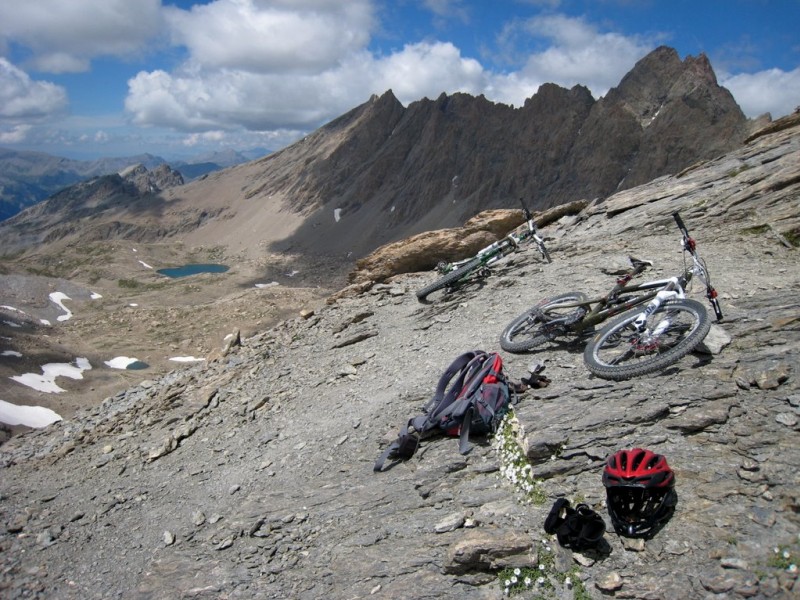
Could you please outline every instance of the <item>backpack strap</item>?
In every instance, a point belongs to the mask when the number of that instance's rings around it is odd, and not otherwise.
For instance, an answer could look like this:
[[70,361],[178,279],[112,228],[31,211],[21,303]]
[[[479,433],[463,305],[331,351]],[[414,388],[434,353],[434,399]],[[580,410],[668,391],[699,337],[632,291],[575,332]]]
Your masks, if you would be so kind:
[[[448,368],[441,376],[434,395],[425,406],[423,410],[424,412],[434,418],[450,405],[461,392],[468,369],[465,368],[476,358],[485,354],[482,350],[466,352],[455,359]],[[455,376],[455,381],[451,382]]]
[[376,461],[373,468],[373,472],[380,472],[383,468],[385,461],[390,458],[392,459],[405,460],[412,457],[418,448],[420,437],[419,433],[409,433],[407,424],[401,431],[399,436],[379,457]]
[[469,436],[474,408],[470,406],[464,414],[464,419],[460,428],[459,441],[459,452],[463,455],[468,453],[472,448],[469,442]]

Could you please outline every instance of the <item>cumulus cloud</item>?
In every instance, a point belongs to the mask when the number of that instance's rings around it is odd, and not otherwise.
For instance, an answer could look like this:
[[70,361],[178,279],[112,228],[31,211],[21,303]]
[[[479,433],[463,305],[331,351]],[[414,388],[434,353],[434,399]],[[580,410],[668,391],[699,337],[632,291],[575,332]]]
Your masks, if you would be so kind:
[[210,4],[193,6],[190,12],[171,7],[166,10],[167,18],[172,30],[172,42],[186,47],[194,61],[206,68],[228,68],[274,74],[279,73],[314,72],[335,67],[338,62],[367,45],[374,22],[372,2],[365,0],[350,0],[346,2],[331,2],[327,0],[298,0],[294,2],[283,0],[218,0]]
[[435,97],[444,92],[463,91],[479,95],[485,88],[486,78],[480,63],[462,56],[452,43],[413,43],[389,56],[377,58],[363,50],[344,57],[335,67],[308,74],[256,73],[246,70],[218,69],[197,71],[191,70],[170,74],[163,71],[141,72],[129,81],[129,94],[125,102],[126,109],[137,124],[177,128],[186,131],[243,128],[256,131],[279,129],[307,129],[316,127],[367,100],[371,94],[392,90],[401,102],[408,103],[425,96]]
[[[571,87],[577,83],[588,84],[595,94],[605,93],[652,45],[614,34],[605,34],[580,19],[552,16],[514,23],[503,34],[501,42],[507,50],[521,38],[545,40],[545,51],[527,53],[528,59],[519,69],[508,74],[488,72],[477,60],[463,56],[451,42],[429,41],[409,44],[386,56],[375,55],[365,48],[372,16],[367,2],[339,3],[308,22],[302,13],[320,2],[307,0],[291,13],[283,1],[220,0],[208,5],[194,7],[191,11],[171,10],[169,20],[181,42],[188,46],[190,57],[182,68],[171,73],[163,71],[141,72],[131,79],[125,105],[136,124],[170,127],[189,132],[210,129],[228,130],[239,127],[259,131],[282,128],[310,129],[365,101],[370,95],[391,89],[404,105],[420,98],[458,92],[486,95],[489,99],[519,106],[546,81]],[[448,2],[430,2],[429,8],[442,11],[452,4]],[[346,31],[348,35],[332,36],[321,31]],[[315,40],[313,52],[306,49],[310,38]]]
[[[46,81],[33,81],[28,74],[13,65],[4,58],[0,57],[0,124],[13,125],[20,125],[24,121],[38,121],[62,112],[67,107],[67,98],[66,91],[61,87]],[[14,131],[21,132],[25,129],[18,128]]]
[[161,0],[34,0],[17,2],[0,2],[0,42],[4,45],[11,41],[24,45],[31,51],[30,65],[39,70],[54,73],[86,71],[92,58],[104,55],[124,57],[141,52],[146,47],[146,43],[163,30]]
[[478,94],[485,92],[488,81],[487,75],[478,61],[462,57],[459,49],[449,42],[407,44],[401,51],[376,61],[372,68],[377,85],[373,92],[378,92],[391,88],[400,101],[406,103],[424,97],[436,97],[442,93],[464,92]]
[[[157,64],[130,77],[124,105],[132,124],[149,129],[147,140],[158,140],[156,127],[178,133],[182,147],[260,142],[277,148],[366,101],[371,95],[391,89],[402,103],[458,92],[481,94],[494,101],[520,106],[544,83],[551,82],[567,87],[582,83],[598,98],[616,85],[636,61],[664,41],[654,34],[647,37],[620,35],[588,20],[557,13],[559,0],[527,0],[527,4],[549,8],[547,14],[508,22],[493,44],[491,60],[466,57],[457,45],[441,39],[410,40],[405,46],[382,53],[375,49],[373,37],[391,24],[380,24],[377,0],[209,0],[185,10],[161,0],[28,0],[22,3],[0,2],[0,49],[25,48],[24,66],[52,72],[75,72],[89,67],[94,58],[104,56],[128,57],[145,55],[153,42],[169,44],[171,65]],[[0,141],[33,135],[28,125],[64,110],[67,104],[65,89],[45,81],[35,81],[3,58],[0,64],[0,127]],[[718,77],[721,83],[731,90],[745,113],[751,117],[768,111],[777,117],[792,111],[798,102],[800,70],[787,72],[775,70]],[[469,4],[461,0],[417,0],[435,19],[468,22]],[[81,129],[96,143],[107,143],[122,131],[94,123]]]
[[20,143],[26,140],[29,132],[33,126],[25,124],[26,125],[18,125],[5,129],[0,125],[0,144],[8,144],[8,145]]
[[[638,60],[654,48],[657,40],[601,32],[597,26],[582,19],[553,14],[508,24],[499,37],[499,46],[509,52],[527,57],[520,68],[500,84],[499,92],[514,104],[519,104],[542,84],[550,82],[569,87],[580,84],[589,88],[595,97],[600,97],[619,82]],[[532,48],[527,52],[520,52],[520,46]]]
[[769,113],[775,118],[792,113],[800,104],[800,67],[788,72],[778,69],[771,69],[751,74],[745,73],[736,75],[722,74],[719,79],[721,85],[727,88],[733,94],[744,113],[751,117]]

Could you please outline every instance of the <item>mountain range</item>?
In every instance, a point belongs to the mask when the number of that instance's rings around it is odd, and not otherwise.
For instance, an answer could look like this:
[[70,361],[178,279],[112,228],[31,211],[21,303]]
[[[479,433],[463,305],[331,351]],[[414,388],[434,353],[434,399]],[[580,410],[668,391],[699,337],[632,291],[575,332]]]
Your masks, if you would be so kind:
[[[0,303],[52,321],[59,314],[47,298],[50,293],[64,293],[83,305],[81,318],[59,325],[59,336],[32,321],[24,330],[0,326],[12,350],[24,356],[24,360],[0,360],[0,374],[16,375],[21,368],[37,373],[43,363],[68,363],[81,355],[97,365],[122,354],[152,365],[142,378],[170,370],[174,353],[206,356],[233,327],[249,336],[344,286],[357,260],[382,246],[425,231],[460,226],[477,212],[492,208],[518,208],[520,196],[537,213],[574,203],[601,204],[611,195],[682,172],[741,147],[761,121],[747,120],[727,90],[719,86],[705,56],[680,58],[673,49],[660,48],[642,59],[606,97],[595,100],[583,86],[566,89],[547,83],[521,107],[514,108],[462,93],[401,105],[390,91],[371,99],[285,149],[189,181],[168,164],[149,168],[141,164],[75,184],[0,223]],[[92,391],[54,400],[16,386],[12,391],[18,403],[48,403],[63,415],[114,392],[121,378],[97,372]],[[171,282],[157,270],[192,263],[218,263],[230,268],[223,276],[202,275]]]
[[[583,85],[567,89],[546,83],[518,109],[461,93],[420,100],[404,108],[390,91],[376,96],[283,150],[155,194],[145,201],[119,193],[98,204],[87,187],[86,207],[96,207],[87,226],[68,225],[76,213],[59,213],[36,207],[0,224],[3,251],[19,251],[42,242],[84,243],[108,237],[108,232],[139,242],[160,242],[179,239],[186,244],[211,243],[226,248],[231,255],[256,256],[269,251],[352,260],[383,244],[426,230],[459,225],[481,209],[515,207],[521,197],[536,211],[577,199],[600,199],[737,148],[761,122],[748,121],[727,89],[720,87],[708,59],[702,55],[681,60],[673,48],[660,47],[639,61],[618,85],[598,100]],[[59,221],[61,234],[51,230],[52,221]]]
[[[490,274],[432,303],[420,303],[414,293],[437,277],[431,272],[403,273],[370,287],[326,297],[314,288],[303,297],[289,284],[308,275],[276,275],[276,285],[254,286],[237,261],[227,273],[167,281],[140,263],[178,256],[181,243],[141,244],[115,238],[82,245],[91,262],[129,268],[117,290],[103,279],[84,285],[42,277],[0,277],[0,329],[7,352],[0,352],[0,398],[50,406],[65,418],[47,427],[12,435],[0,448],[0,598],[33,600],[107,598],[140,600],[269,598],[306,600],[547,598],[593,600],[796,600],[800,595],[800,443],[800,337],[798,247],[800,240],[800,113],[777,122],[734,151],[607,197],[540,227],[553,260],[548,264],[530,244],[492,266]],[[434,394],[441,374],[458,354],[475,349],[496,350],[502,328],[544,298],[576,289],[598,298],[630,268],[629,255],[653,261],[640,281],[670,278],[687,266],[674,214],[679,211],[713,280],[724,316],[698,350],[660,372],[619,382],[592,377],[583,362],[584,339],[557,338],[531,355],[503,352],[504,371],[514,382],[543,366],[548,383],[521,393],[501,431],[491,438],[470,435],[471,450],[463,456],[455,437],[427,436],[411,458],[373,473],[374,462]],[[675,491],[664,519],[640,538],[613,522],[602,474],[609,455],[638,446],[665,457]],[[83,356],[82,379],[56,378],[67,391],[21,401],[21,386],[4,375],[25,360],[39,373],[42,362],[66,362]],[[575,543],[574,531],[547,532],[548,515],[566,499],[574,513],[592,517],[588,548]],[[102,361],[124,354],[152,365],[141,372],[106,368]],[[206,357],[195,364],[155,368],[158,355]],[[62,322],[46,291],[64,292],[72,318]],[[20,345],[21,332],[51,344],[47,352],[35,353]],[[696,278],[687,295],[710,311],[703,285]],[[65,250],[59,269],[80,271]],[[277,304],[286,308],[285,317],[266,313]],[[195,248],[194,260],[216,258]],[[32,326],[47,317],[53,327]],[[76,400],[68,413],[66,395]]]
[[[41,201],[65,188],[94,177],[116,173],[136,164],[152,169],[167,163],[164,158],[147,153],[135,156],[107,158],[88,161],[70,159],[39,152],[22,151],[0,148],[0,221],[11,217],[25,208]],[[172,161],[169,165],[178,170],[186,181],[191,180],[214,171],[252,160],[268,154],[269,150],[259,149],[241,152],[227,150],[196,156],[189,160]]]

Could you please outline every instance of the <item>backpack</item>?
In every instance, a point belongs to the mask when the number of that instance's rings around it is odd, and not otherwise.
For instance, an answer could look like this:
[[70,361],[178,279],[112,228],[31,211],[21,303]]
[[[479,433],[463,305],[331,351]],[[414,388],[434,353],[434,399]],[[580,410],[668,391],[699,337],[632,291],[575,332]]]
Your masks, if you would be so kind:
[[402,429],[398,438],[383,452],[374,465],[374,472],[381,471],[386,458],[404,460],[413,456],[422,437],[432,432],[437,431],[459,436],[459,451],[464,455],[471,449],[469,438],[471,434],[481,434],[494,433],[508,410],[518,388],[508,382],[503,371],[503,361],[499,354],[475,350],[463,354],[456,358],[440,378],[435,394],[425,406],[421,415],[411,418]]

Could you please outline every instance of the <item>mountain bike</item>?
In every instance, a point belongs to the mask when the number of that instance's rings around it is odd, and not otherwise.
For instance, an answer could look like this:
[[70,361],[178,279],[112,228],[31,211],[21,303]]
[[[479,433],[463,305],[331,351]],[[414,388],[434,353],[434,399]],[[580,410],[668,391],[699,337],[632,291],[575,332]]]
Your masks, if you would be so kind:
[[452,292],[472,276],[483,277],[488,276],[491,271],[489,267],[506,256],[519,250],[523,244],[533,242],[545,261],[551,263],[551,257],[539,233],[532,215],[522,199],[519,200],[522,205],[526,223],[499,240],[483,248],[473,257],[454,262],[440,262],[436,269],[442,277],[416,292],[417,299],[422,302],[426,300],[429,295],[443,289],[445,294]]
[[[719,322],[723,318],[716,291],[711,284],[709,271],[697,252],[695,240],[691,237],[677,211],[673,216],[682,234],[684,265],[683,273],[674,277],[630,285],[631,280],[651,266],[652,262],[629,257],[633,268],[619,279],[609,293],[601,297],[590,298],[583,292],[573,291],[543,300],[508,324],[501,335],[500,346],[510,352],[524,352],[560,338],[581,339],[593,334],[584,351],[584,363],[593,374],[606,379],[622,380],[655,372],[675,363],[692,350],[706,337],[712,323],[702,303],[685,297],[687,287],[695,276],[705,284],[706,296]],[[595,334],[595,326],[613,317],[611,321]],[[692,263],[687,265],[687,252],[691,257]]]

